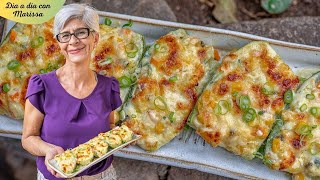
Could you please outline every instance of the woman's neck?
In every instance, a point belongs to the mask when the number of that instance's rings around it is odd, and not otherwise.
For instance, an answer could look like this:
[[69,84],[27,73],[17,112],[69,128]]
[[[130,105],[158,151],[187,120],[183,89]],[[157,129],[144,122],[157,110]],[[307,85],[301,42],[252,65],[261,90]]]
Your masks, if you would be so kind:
[[78,65],[70,63],[66,63],[66,64],[57,70],[57,75],[61,84],[73,87],[78,89],[79,87],[80,89],[84,86],[87,86],[93,84],[91,83],[96,83],[95,79],[95,75],[93,71],[89,68],[89,65]]

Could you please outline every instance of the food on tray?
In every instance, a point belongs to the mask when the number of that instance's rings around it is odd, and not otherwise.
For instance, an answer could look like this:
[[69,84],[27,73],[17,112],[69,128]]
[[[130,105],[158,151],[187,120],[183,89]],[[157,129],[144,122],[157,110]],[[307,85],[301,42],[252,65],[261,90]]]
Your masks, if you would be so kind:
[[123,125],[124,126],[119,127],[121,128],[115,129],[110,133],[117,135],[121,138],[123,144],[124,143],[125,143],[131,140],[134,134],[128,127]]
[[99,137],[96,137],[94,138],[89,141],[88,142],[89,145],[93,148],[95,157],[100,157],[107,153],[108,149],[108,143],[104,141],[104,140]]
[[265,150],[265,157],[267,163],[271,168],[289,172],[294,174],[296,178],[305,176],[316,179],[320,177],[320,71],[311,77],[300,86],[293,98],[293,102],[290,104],[290,108],[282,112],[282,118],[278,119],[277,126],[271,134],[268,139]]
[[184,30],[179,29],[161,37],[150,47],[141,63],[142,65],[141,73],[130,95],[129,96],[133,98],[129,100],[123,105],[124,109],[121,113],[125,114],[125,124],[137,134],[143,135],[137,142],[139,146],[148,151],[156,150],[174,138],[182,130],[186,123],[186,120],[204,85],[211,77],[218,63],[218,52],[212,46],[204,45],[199,38],[189,36]]
[[[69,149],[62,153],[55,156],[54,158],[56,166],[59,170],[66,174],[71,174],[77,172],[80,168],[88,165],[92,162],[99,158],[101,158],[113,149],[133,140],[134,136],[133,132],[126,126],[122,124],[122,126],[113,129],[105,133],[101,133],[97,136],[91,139],[87,142],[76,147],[72,149]],[[119,135],[115,135],[118,133],[122,134],[126,141],[122,141]],[[108,148],[109,145],[112,148]]]
[[90,163],[93,160],[94,156],[94,151],[92,147],[88,144],[82,144],[71,150],[74,155],[76,156],[77,160],[77,164],[82,165],[86,165]]
[[77,159],[76,157],[71,150],[67,150],[61,154],[55,156],[54,158],[56,161],[59,169],[63,172],[67,174],[73,173],[73,172],[75,168],[77,163]]
[[[64,56],[60,53],[60,49],[52,33],[53,19],[45,23],[37,25],[28,25],[17,23],[10,31],[0,47],[0,90],[0,113],[15,119],[22,119],[24,111],[25,97],[29,78],[34,74],[40,74],[52,71],[58,68],[64,64],[65,60]],[[120,91],[121,99],[124,102],[130,86],[136,82],[136,70],[144,48],[144,40],[142,36],[129,29],[116,28],[104,25],[100,25],[100,40],[94,53],[93,59],[90,65],[91,68],[102,75],[113,76],[118,79],[121,87]]]
[[121,137],[119,135],[115,134],[111,133],[113,132],[107,132],[105,133],[100,133],[99,136],[102,140],[103,139],[111,148],[115,148],[121,145],[122,143]]
[[267,42],[253,42],[234,52],[230,53],[224,58],[220,67],[213,79],[203,92],[196,105],[189,119],[189,123],[204,140],[214,147],[219,146],[223,147],[230,151],[247,159],[255,158],[255,154],[268,135],[275,120],[275,114],[280,113],[286,103],[292,100],[292,92],[299,83],[299,79],[291,70],[280,58]]

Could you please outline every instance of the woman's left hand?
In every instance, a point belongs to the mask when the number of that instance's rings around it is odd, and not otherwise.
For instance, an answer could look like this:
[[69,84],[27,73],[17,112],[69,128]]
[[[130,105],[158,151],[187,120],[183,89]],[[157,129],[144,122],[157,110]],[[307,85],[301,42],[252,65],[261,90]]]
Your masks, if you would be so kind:
[[47,170],[54,176],[58,178],[63,178],[60,174],[56,172],[51,168],[50,167],[48,164],[48,161],[54,158],[55,155],[59,154],[64,152],[64,149],[62,147],[56,146],[52,146],[54,147],[50,148],[48,152],[46,153],[45,158],[45,163],[47,167]]

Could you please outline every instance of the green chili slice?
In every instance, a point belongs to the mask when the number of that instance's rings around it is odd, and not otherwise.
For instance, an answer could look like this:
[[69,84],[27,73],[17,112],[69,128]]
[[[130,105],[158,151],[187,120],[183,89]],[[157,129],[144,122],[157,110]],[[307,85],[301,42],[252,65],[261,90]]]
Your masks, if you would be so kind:
[[312,142],[309,147],[309,152],[313,155],[319,154],[320,152],[320,144],[316,142]]
[[110,26],[112,23],[111,19],[107,18],[105,18],[104,23],[105,25]]
[[176,82],[178,79],[176,75],[174,76],[173,76],[169,78],[169,82]]
[[249,108],[251,104],[250,99],[248,95],[243,95],[245,96],[240,96],[239,99],[239,104],[238,104],[241,110],[245,110]]
[[284,93],[284,102],[288,104],[290,104],[293,100],[293,91],[290,89],[288,90]]
[[134,44],[134,43],[130,43],[125,46],[125,50],[127,54],[127,57],[132,58],[134,58],[136,55],[138,51],[138,49],[137,45]]
[[266,112],[264,111],[259,111],[258,114],[260,115],[262,115]]
[[266,95],[270,95],[275,94],[275,90],[273,85],[269,82],[268,82],[264,84],[261,90],[262,93]]
[[31,41],[31,47],[33,48],[37,48],[41,46],[44,42],[44,38],[41,36],[36,36],[38,37],[34,37]]
[[162,44],[156,44],[154,45],[155,49],[156,52],[160,52],[163,53],[168,51],[168,46],[164,43],[160,43]]
[[306,136],[312,135],[312,130],[316,128],[317,127],[316,125],[312,126],[307,125],[303,125],[301,126],[296,129],[295,130],[296,133],[301,135]]
[[100,66],[104,66],[112,63],[113,61],[111,57],[108,57],[107,59],[99,61],[98,64]]
[[9,83],[5,83],[2,87],[2,90],[7,93],[8,92],[10,91],[10,87]]
[[128,53],[134,53],[138,51],[138,49],[137,45],[134,44],[134,43],[130,43],[125,46],[125,51]]
[[127,57],[130,58],[134,58],[135,57],[137,53],[127,53]]
[[319,115],[319,108],[317,107],[311,107],[309,111],[310,113],[311,114],[315,116]]
[[157,51],[160,47],[160,45],[159,44],[155,44],[154,47]]
[[120,88],[124,88],[129,87],[132,83],[131,79],[130,78],[126,76],[123,76],[119,78],[119,80]]
[[228,101],[224,100],[220,100],[217,105],[215,110],[217,114],[225,115],[230,109],[230,105]]
[[133,114],[132,113],[131,118],[136,118],[136,116],[137,115]]
[[20,62],[17,60],[11,60],[7,65],[7,69],[11,70],[15,70],[20,66]]
[[315,99],[315,98],[314,94],[307,94],[306,97],[308,100],[311,100]]
[[134,22],[130,19],[128,23],[123,25],[122,28],[131,27],[132,27],[133,23]]
[[155,107],[161,110],[166,110],[167,109],[167,105],[164,99],[160,96],[159,96],[155,98],[154,103]]
[[300,109],[301,112],[303,112],[307,110],[307,106],[308,105],[304,104],[302,105],[301,105],[299,109]]
[[255,109],[251,108],[248,108],[243,114],[242,118],[245,122],[249,122],[253,121],[256,117],[256,113]]
[[171,123],[173,123],[175,119],[174,116],[174,112],[170,112],[169,117],[168,115],[168,119],[169,119]]

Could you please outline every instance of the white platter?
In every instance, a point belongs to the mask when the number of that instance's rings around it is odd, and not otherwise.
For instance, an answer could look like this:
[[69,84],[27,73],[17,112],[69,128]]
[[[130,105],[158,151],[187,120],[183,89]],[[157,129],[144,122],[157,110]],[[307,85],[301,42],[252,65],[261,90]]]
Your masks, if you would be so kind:
[[134,135],[132,140],[129,141],[121,145],[116,148],[112,149],[109,151],[104,155],[100,157],[93,160],[92,162],[85,166],[82,166],[78,169],[79,170],[70,174],[67,174],[61,171],[58,167],[57,162],[53,159],[49,160],[49,166],[61,175],[62,177],[67,178],[71,178],[76,176],[87,169],[96,164],[100,162],[113,154],[126,146],[136,141],[140,138],[141,138],[141,135]]
[[[116,156],[164,164],[191,169],[195,169],[201,171],[215,174],[238,179],[280,179],[278,180],[290,179],[290,174],[272,170],[265,166],[259,160],[247,161],[221,148],[213,148],[204,142],[200,137],[189,130],[183,132],[169,143],[162,147],[157,152],[147,152],[135,146],[119,150],[115,155]],[[147,44],[151,44],[155,40],[161,36],[173,30],[180,28],[185,29],[190,35],[198,37],[206,43],[212,45],[219,50],[228,51],[240,48],[250,42],[260,40],[269,42],[270,44],[286,63],[296,72],[309,68],[320,67],[320,48],[312,46],[289,43],[248,34],[226,30],[207,27],[184,24],[164,21],[111,13],[103,12],[99,12],[101,17],[100,21],[103,23],[105,16],[110,18],[114,24],[119,25],[125,24],[130,18],[134,22],[131,29],[145,36]],[[12,119],[0,116],[0,132],[7,134],[14,134],[11,136],[6,134],[6,136],[19,138],[22,130],[22,123],[18,121],[9,121]],[[7,21],[5,29],[7,33],[14,23],[10,21]],[[186,140],[182,138],[183,133],[191,133],[190,139]]]

